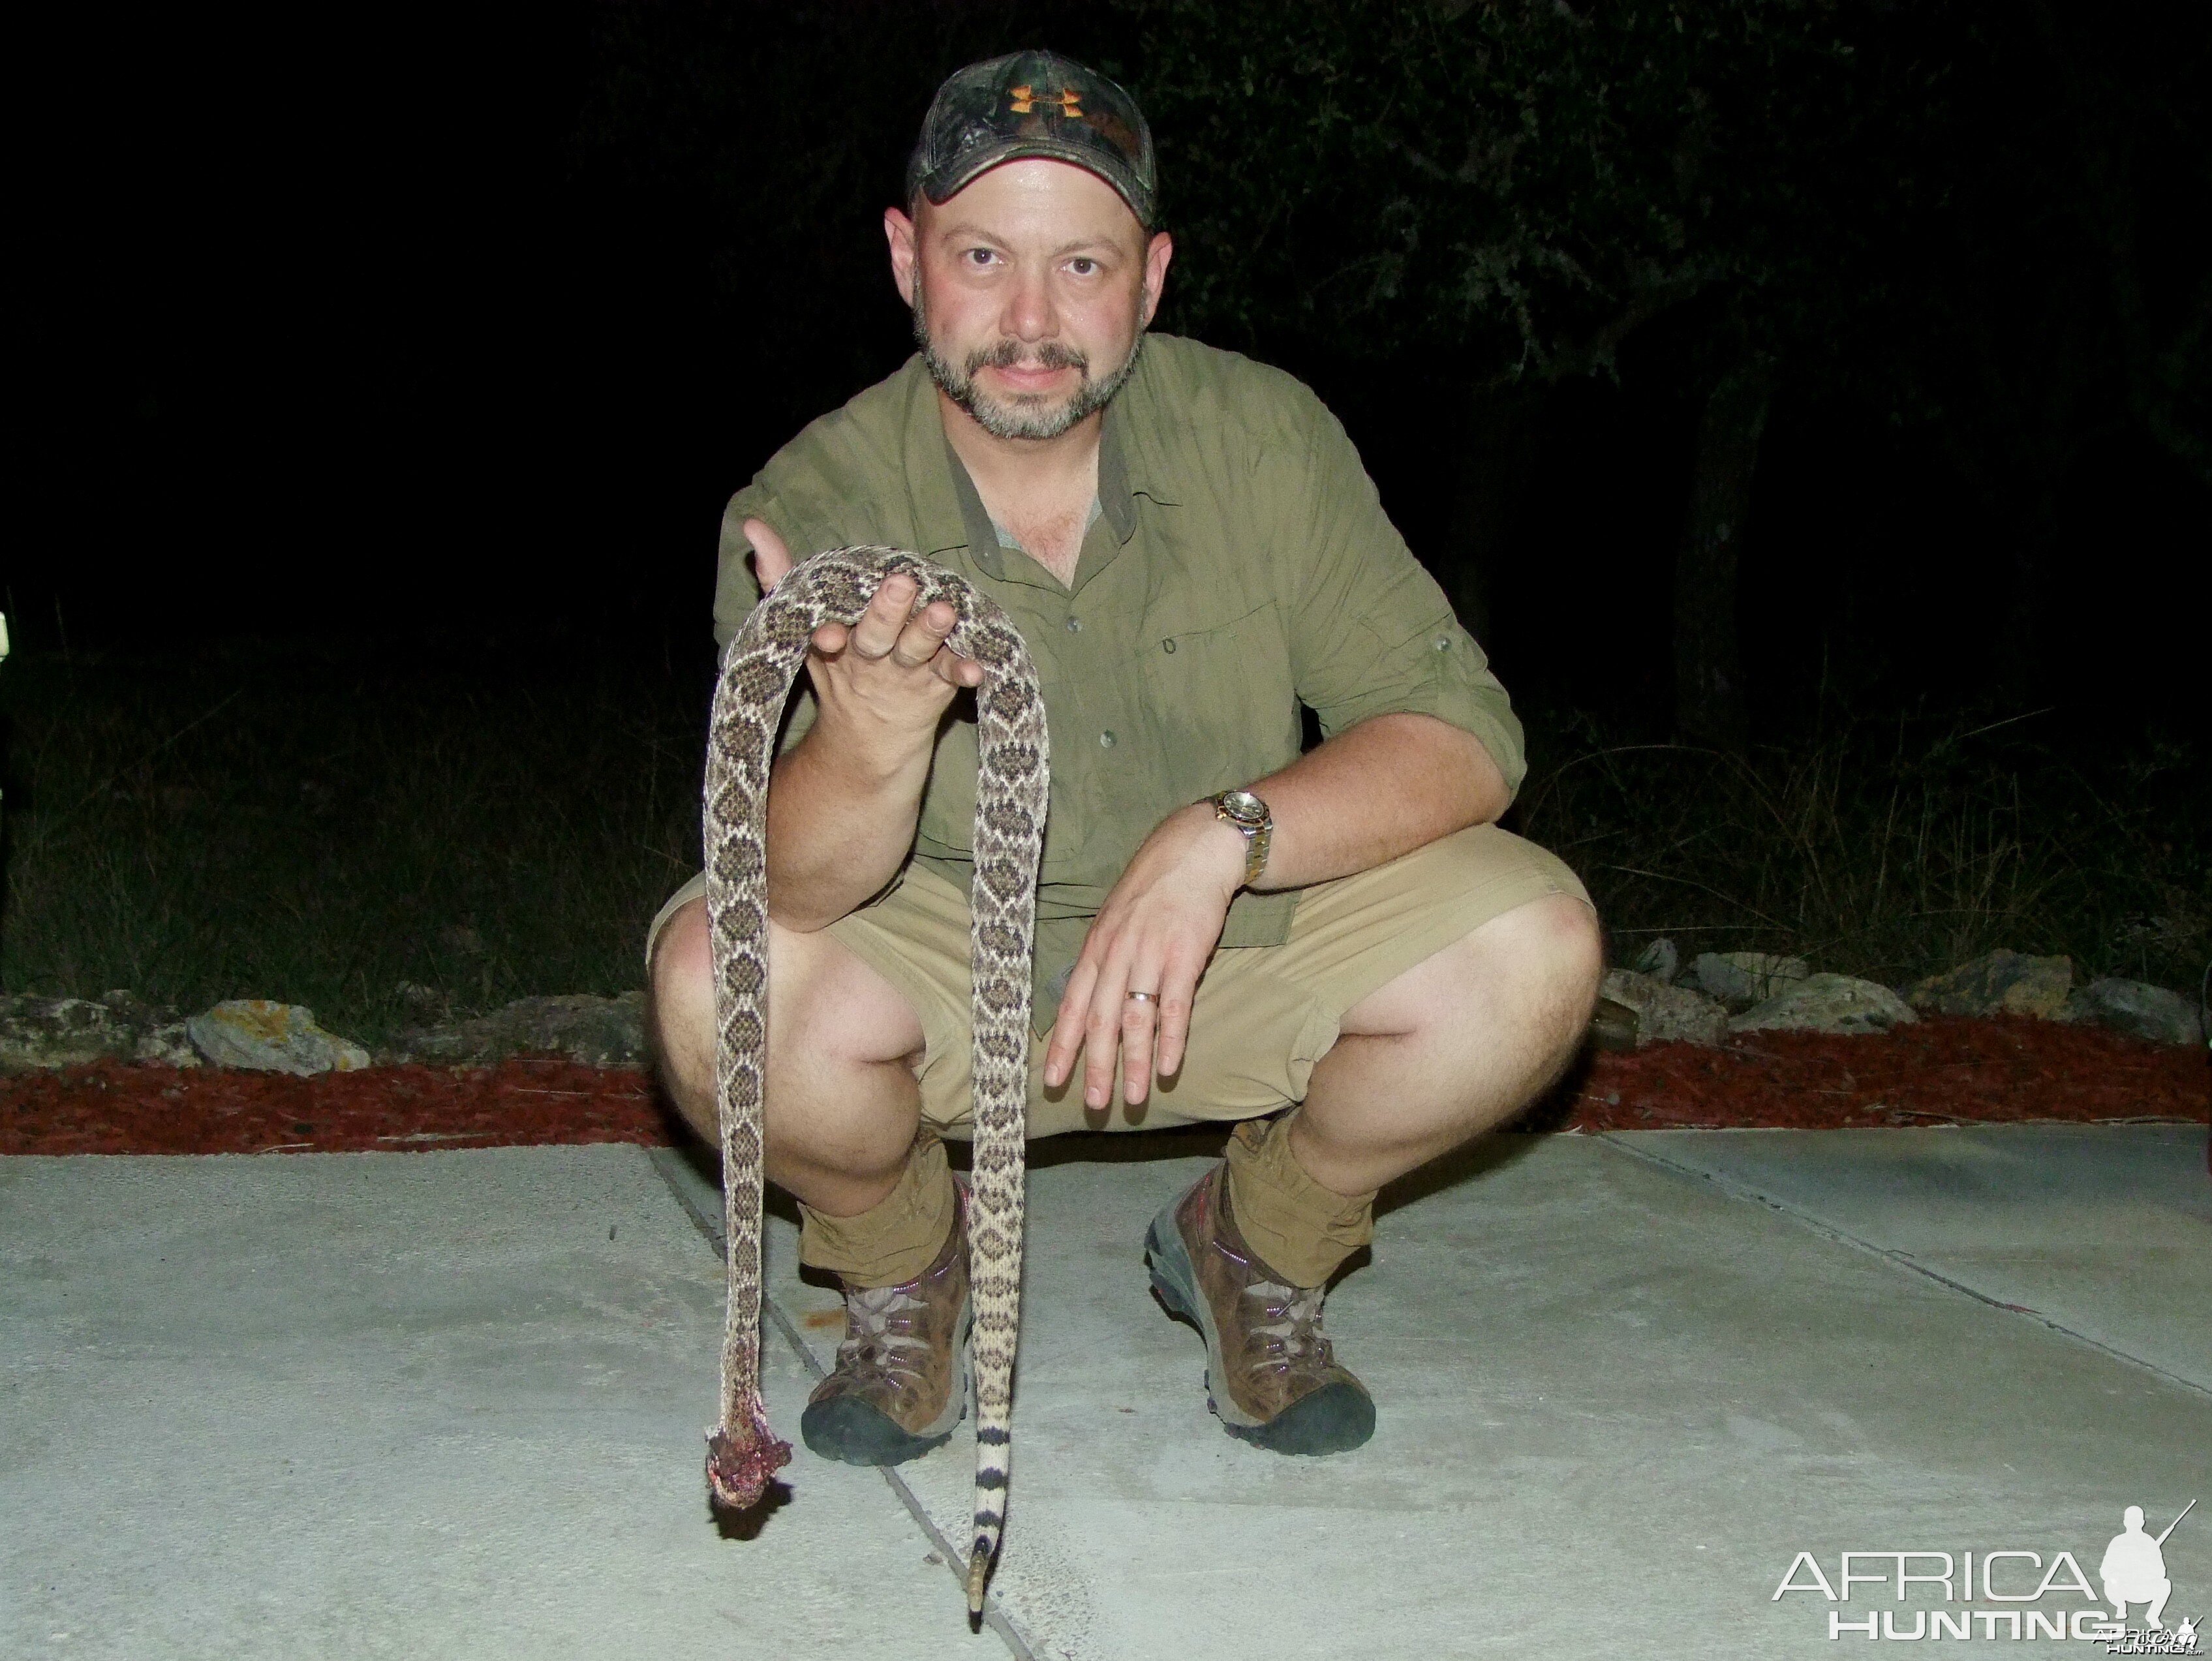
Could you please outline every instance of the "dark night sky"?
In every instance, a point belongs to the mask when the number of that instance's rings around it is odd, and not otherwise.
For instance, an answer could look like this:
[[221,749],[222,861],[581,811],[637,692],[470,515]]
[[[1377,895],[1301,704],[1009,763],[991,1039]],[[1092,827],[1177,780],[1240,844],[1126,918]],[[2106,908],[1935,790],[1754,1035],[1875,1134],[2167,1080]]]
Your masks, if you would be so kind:
[[[407,17],[364,9],[217,23],[172,13],[52,15],[20,60],[33,111],[26,158],[30,287],[18,412],[19,519],[6,556],[6,601],[20,643],[171,640],[211,631],[264,634],[575,627],[615,638],[703,635],[720,503],[802,419],[858,390],[850,364],[896,365],[905,323],[885,276],[873,311],[824,322],[818,385],[765,385],[746,335],[789,320],[734,316],[703,252],[714,243],[663,196],[628,197],[578,165],[577,119],[594,73],[589,5]],[[1804,620],[1844,603],[1828,573],[1838,563],[1882,573],[1850,587],[1869,649],[1899,661],[1896,686],[1967,698],[1979,659],[1958,646],[1989,614],[1987,526],[1929,454],[1851,409],[1784,391],[1761,463],[1755,560],[1745,588],[1754,671],[1801,683],[1819,672]],[[1668,655],[1653,626],[1682,511],[1691,422],[1666,376],[1663,336],[1623,357],[1623,385],[1572,387],[1553,410],[1540,464],[1545,518],[1522,533],[1546,580],[1498,576],[1494,649],[1512,684],[1539,681],[1559,699],[1649,696]],[[2063,573],[2063,680],[2170,708],[2192,695],[2205,604],[2206,493],[2177,469],[2117,439],[2093,453],[2063,510],[2081,558]],[[1453,441],[1413,364],[1372,373],[1296,362],[1344,414],[1417,550],[1442,536]],[[823,231],[817,259],[879,261],[872,207]],[[1582,603],[1557,603],[1564,569]],[[879,158],[887,191],[903,155]]]

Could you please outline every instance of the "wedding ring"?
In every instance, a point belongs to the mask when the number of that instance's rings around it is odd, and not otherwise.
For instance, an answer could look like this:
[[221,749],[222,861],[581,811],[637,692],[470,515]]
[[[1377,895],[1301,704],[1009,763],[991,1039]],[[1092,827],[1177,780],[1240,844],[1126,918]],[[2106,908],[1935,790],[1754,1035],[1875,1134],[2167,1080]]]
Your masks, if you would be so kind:
[[1127,999],[1149,1003],[1157,1001],[1158,994],[1152,992],[1135,991],[1131,991],[1127,993]]

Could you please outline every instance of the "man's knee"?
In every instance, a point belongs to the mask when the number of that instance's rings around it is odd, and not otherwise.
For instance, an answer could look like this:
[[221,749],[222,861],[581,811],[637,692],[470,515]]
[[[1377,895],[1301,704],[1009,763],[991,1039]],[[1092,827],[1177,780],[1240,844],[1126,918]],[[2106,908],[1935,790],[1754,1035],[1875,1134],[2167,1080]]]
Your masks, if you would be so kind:
[[[825,931],[799,932],[785,929],[770,919],[768,944],[771,1066],[781,1056],[860,1063],[904,1058],[919,1052],[923,1044],[919,1019],[894,987]],[[689,901],[671,916],[653,943],[649,997],[654,1036],[664,1050],[703,1047],[710,1057],[715,1036],[715,972],[705,900]]]
[[1576,1009],[1577,1022],[1587,1020],[1604,973],[1604,941],[1593,908],[1571,894],[1555,894],[1523,905],[1493,919],[1468,937],[1478,954],[1496,966],[1551,991],[1563,1005]]
[[702,1044],[712,1046],[714,1022],[713,976],[705,900],[691,900],[669,916],[653,942],[648,975],[648,1033],[663,1065],[679,1064]]
[[1603,973],[1603,939],[1589,906],[1569,894],[1553,894],[1501,913],[1438,952],[1347,1012],[1342,1025],[1346,1032],[1410,1032],[1425,1028],[1466,1031],[1488,1023],[1479,1019],[1480,1012],[1542,1028],[1577,1040],[1588,1021]]
[[1604,973],[1604,941],[1593,907],[1576,897],[1556,894],[1492,919],[1498,932],[1486,945],[1493,970],[1519,982],[1529,994],[1528,1014],[1535,1038],[1548,1047],[1561,1064],[1583,1040]]
[[886,1062],[918,1062],[925,1042],[919,1017],[897,988],[826,931],[800,932],[784,929],[770,921],[769,945],[771,1074],[786,1066],[842,1068]]

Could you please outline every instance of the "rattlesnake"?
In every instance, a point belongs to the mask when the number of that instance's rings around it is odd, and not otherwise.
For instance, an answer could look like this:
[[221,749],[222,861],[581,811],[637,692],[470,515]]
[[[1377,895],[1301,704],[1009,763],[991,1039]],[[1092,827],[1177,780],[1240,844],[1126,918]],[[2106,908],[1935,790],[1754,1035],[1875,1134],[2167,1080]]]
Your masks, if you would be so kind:
[[1034,667],[1021,637],[1000,609],[958,576],[903,551],[854,546],[819,554],[795,568],[757,607],[725,651],[711,716],[704,817],[708,905],[720,1018],[716,1074],[726,1201],[728,1294],[721,1366],[721,1421],[708,1434],[708,1480],[714,1497],[734,1509],[753,1506],[791,1451],[769,1431],[759,1389],[763,1130],[768,1009],[765,810],[774,742],[791,685],[817,627],[855,621],[884,576],[902,572],[920,583],[915,609],[945,599],[958,614],[946,644],[986,670],[976,696],[980,749],[971,891],[974,1131],[969,1232],[977,1438],[974,1527],[967,1585],[970,1616],[980,1617],[989,1567],[1001,1536],[1009,1461],[1012,1375],[1018,1326],[1035,896],[1048,787],[1046,712]]

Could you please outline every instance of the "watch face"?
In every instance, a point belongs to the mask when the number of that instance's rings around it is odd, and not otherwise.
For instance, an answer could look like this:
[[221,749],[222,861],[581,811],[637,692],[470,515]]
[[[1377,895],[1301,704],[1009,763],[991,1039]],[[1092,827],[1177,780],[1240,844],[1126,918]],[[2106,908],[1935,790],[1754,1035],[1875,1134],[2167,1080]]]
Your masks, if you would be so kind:
[[1236,823],[1256,828],[1265,825],[1270,817],[1269,809],[1257,796],[1247,791],[1233,790],[1222,794],[1218,799],[1221,810]]

